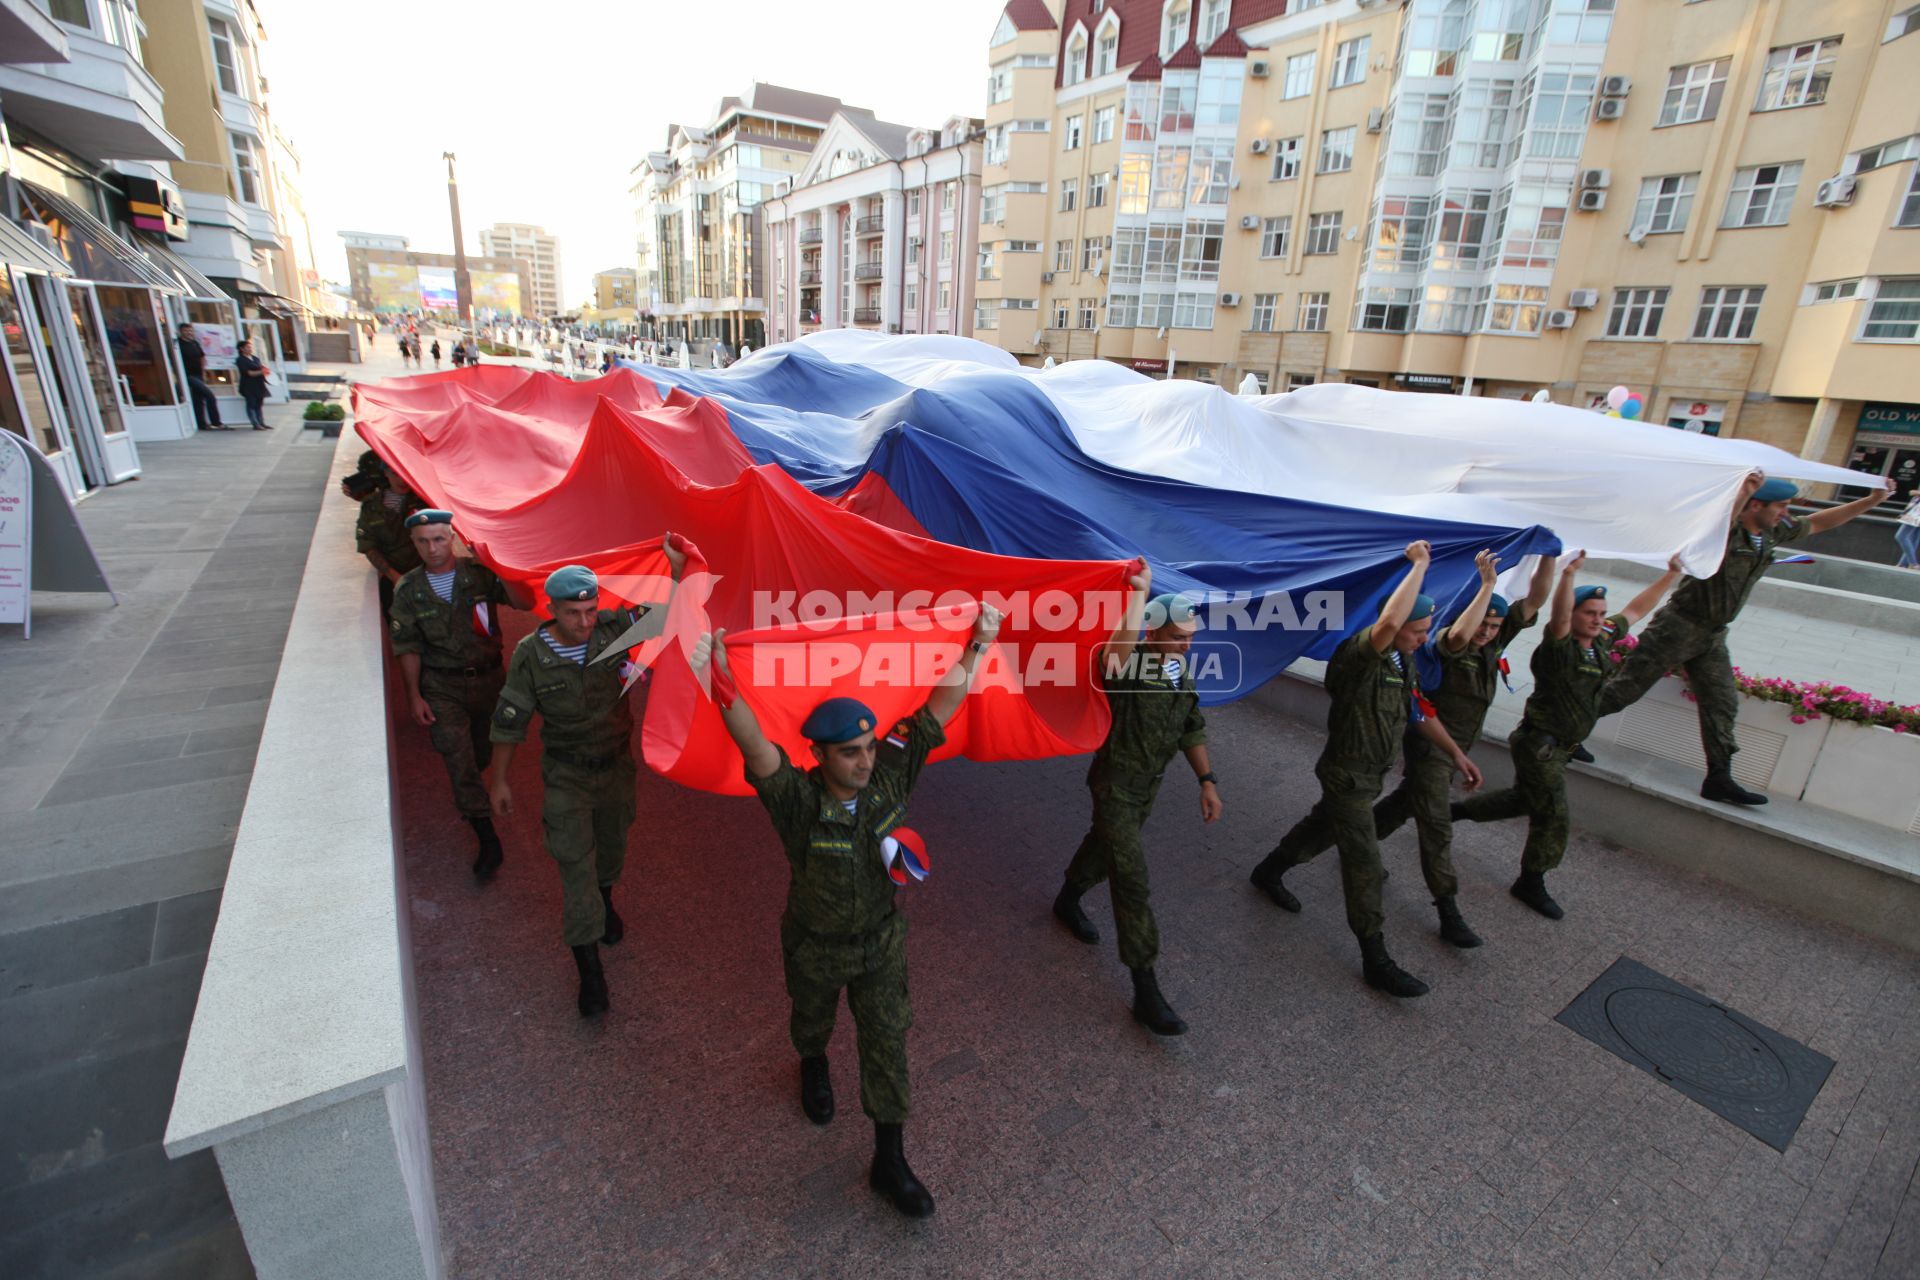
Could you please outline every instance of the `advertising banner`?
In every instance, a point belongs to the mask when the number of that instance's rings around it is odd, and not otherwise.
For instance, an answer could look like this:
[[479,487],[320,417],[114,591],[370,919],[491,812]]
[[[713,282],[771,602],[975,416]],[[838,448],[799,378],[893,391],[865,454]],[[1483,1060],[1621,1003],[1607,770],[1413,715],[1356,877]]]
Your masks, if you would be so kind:
[[430,310],[441,310],[454,311],[458,308],[456,276],[453,269],[444,267],[420,267],[418,271],[418,285],[420,304]]
[[421,306],[419,270],[414,265],[398,263],[368,263],[367,268],[369,290],[376,313],[412,310]]

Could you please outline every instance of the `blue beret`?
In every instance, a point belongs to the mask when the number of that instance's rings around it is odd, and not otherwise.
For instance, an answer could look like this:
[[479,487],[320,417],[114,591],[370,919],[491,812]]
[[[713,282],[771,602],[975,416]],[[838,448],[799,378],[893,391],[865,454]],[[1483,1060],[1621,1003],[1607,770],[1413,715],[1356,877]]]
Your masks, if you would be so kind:
[[1487,608],[1487,616],[1492,617],[1504,618],[1510,611],[1510,602],[1504,597],[1496,592],[1490,596]]
[[1605,601],[1607,593],[1605,585],[1591,584],[1576,589],[1573,599],[1576,607],[1584,604],[1587,600],[1597,598]]
[[1156,596],[1149,600],[1145,608],[1145,621],[1148,629],[1156,629],[1169,623],[1184,625],[1195,624],[1197,606],[1191,598],[1181,593],[1169,592]]
[[1407,618],[1407,622],[1416,622],[1432,616],[1436,608],[1436,604],[1433,598],[1425,594],[1418,594]]
[[1776,478],[1769,478],[1763,482],[1751,496],[1751,500],[1768,503],[1792,499],[1799,494],[1798,487],[1788,480]]
[[582,601],[596,598],[598,594],[597,579],[590,569],[580,565],[569,565],[556,570],[545,581],[545,592],[550,600]]
[[410,530],[419,526],[433,524],[451,524],[453,517],[451,512],[440,509],[421,509],[408,516],[403,523],[403,527]]
[[832,744],[850,741],[876,728],[877,719],[872,710],[859,700],[846,697],[834,697],[823,702],[813,710],[802,725],[802,734],[811,741],[823,744]]

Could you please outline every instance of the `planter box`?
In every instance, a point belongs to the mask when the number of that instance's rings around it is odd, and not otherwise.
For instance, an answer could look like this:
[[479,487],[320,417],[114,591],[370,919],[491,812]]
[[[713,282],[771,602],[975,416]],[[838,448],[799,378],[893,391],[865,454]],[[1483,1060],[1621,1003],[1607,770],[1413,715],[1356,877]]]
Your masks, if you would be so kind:
[[1920,836],[1920,735],[1896,733],[1886,728],[1834,722],[1804,795],[1807,803]]
[[[1794,725],[1789,706],[1742,696],[1737,728],[1741,750],[1734,756],[1733,775],[1741,784],[1789,799],[1801,799],[1815,770],[1832,722],[1824,716]],[[1704,771],[1706,762],[1700,739],[1696,704],[1685,697],[1686,683],[1675,676],[1658,681],[1641,700],[1617,715],[1601,720],[1595,738]]]

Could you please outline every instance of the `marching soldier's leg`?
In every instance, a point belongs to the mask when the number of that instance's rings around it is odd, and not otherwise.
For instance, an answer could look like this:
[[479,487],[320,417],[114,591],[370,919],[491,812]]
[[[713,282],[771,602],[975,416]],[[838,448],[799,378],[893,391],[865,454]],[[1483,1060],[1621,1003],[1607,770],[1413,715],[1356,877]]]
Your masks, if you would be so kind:
[[1096,823],[1109,854],[1112,900],[1121,959],[1130,971],[1133,988],[1132,1017],[1157,1035],[1182,1035],[1188,1027],[1171,1008],[1159,988],[1154,968],[1159,952],[1159,934],[1150,899],[1150,881],[1141,831],[1151,806],[1109,795],[1101,804]]
[[1322,795],[1310,811],[1291,828],[1269,854],[1251,873],[1250,881],[1265,892],[1277,905],[1290,912],[1298,913],[1301,909],[1299,899],[1281,883],[1285,872],[1312,859],[1336,843],[1336,829],[1331,807],[1333,791],[1349,774],[1332,766],[1316,766],[1316,773],[1322,786]]
[[1598,712],[1601,718],[1619,711],[1637,701],[1669,671],[1680,665],[1690,654],[1691,648],[1684,643],[1683,628],[1675,626],[1672,618],[1662,618],[1649,626],[1602,689]]
[[1541,743],[1541,749],[1515,755],[1517,789],[1525,796],[1529,811],[1528,833],[1522,856],[1522,872],[1510,891],[1512,895],[1549,919],[1560,920],[1565,912],[1547,891],[1543,877],[1562,862],[1570,832],[1570,813],[1563,782],[1569,753],[1562,748]]
[[579,770],[553,762],[543,769],[545,780],[543,820],[548,851],[557,864],[562,886],[564,935],[580,973],[579,1010],[584,1017],[606,1011],[610,1000],[597,946],[604,931],[604,910],[595,879],[592,781]]
[[433,711],[436,721],[430,728],[431,739],[446,768],[458,811],[475,831],[478,849],[472,871],[483,880],[490,878],[503,859],[500,842],[494,828],[487,792],[480,772],[491,758],[491,743],[487,733],[494,701],[477,708],[470,688],[482,681],[458,675],[440,675],[429,670],[422,672],[421,693]]
[[624,924],[613,903],[613,887],[619,880],[624,867],[628,835],[636,813],[636,766],[631,758],[623,756],[602,772],[597,782],[593,821],[596,883],[603,907],[604,927],[600,941],[608,946],[618,943],[624,935]]
[[[1401,789],[1411,793],[1410,805],[1418,831],[1422,873],[1438,914],[1442,938],[1460,948],[1478,947],[1482,941],[1463,920],[1456,902],[1458,881],[1451,857],[1450,791],[1453,769],[1449,760],[1432,751],[1410,765]],[[1375,805],[1376,829],[1381,805]]]
[[784,974],[790,1001],[790,1039],[801,1060],[801,1102],[803,1113],[816,1124],[826,1124],[834,1117],[835,1105],[826,1051],[835,1025],[841,989],[846,982],[847,958],[836,953],[844,948],[811,937],[783,920],[781,932]]
[[856,1025],[861,1074],[863,1111],[875,1122],[875,1152],[870,1171],[870,1186],[888,1196],[900,1213],[921,1218],[933,1212],[934,1200],[910,1169],[904,1154],[902,1127],[908,1115],[910,1098],[905,1039],[912,1020],[904,946],[905,920],[896,916],[887,928],[867,942],[868,969],[848,984],[848,1003]]
[[1735,781],[1731,773],[1731,760],[1738,747],[1735,729],[1740,699],[1723,631],[1716,632],[1701,652],[1686,662],[1684,667],[1695,699],[1703,747],[1707,762],[1707,775],[1700,793],[1706,799],[1742,805],[1760,805],[1769,802],[1765,794],[1748,790]]
[[1523,729],[1515,728],[1509,739],[1509,752],[1517,772],[1515,785],[1496,792],[1483,792],[1449,804],[1450,819],[1454,822],[1466,821],[1477,822],[1501,821],[1528,815],[1530,810],[1527,798],[1518,780],[1522,757],[1537,749],[1543,740]]
[[1342,886],[1349,925],[1360,943],[1363,957],[1363,976],[1368,985],[1389,995],[1408,999],[1428,993],[1428,986],[1399,967],[1387,952],[1384,944],[1383,871],[1373,825],[1373,806],[1384,778],[1377,775],[1346,774],[1344,785],[1325,794],[1340,860]]
[[1092,794],[1093,814],[1092,824],[1079,846],[1066,871],[1062,887],[1053,904],[1053,913],[1077,940],[1087,944],[1098,943],[1099,934],[1080,905],[1080,898],[1109,875],[1110,855],[1104,837],[1101,817],[1103,798],[1110,793],[1106,786],[1094,785],[1089,787]]

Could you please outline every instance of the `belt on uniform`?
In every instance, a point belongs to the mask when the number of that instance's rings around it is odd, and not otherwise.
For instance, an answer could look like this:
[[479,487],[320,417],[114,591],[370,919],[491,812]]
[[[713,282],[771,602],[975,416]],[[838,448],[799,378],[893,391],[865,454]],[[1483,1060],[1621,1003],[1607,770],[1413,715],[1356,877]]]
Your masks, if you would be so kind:
[[1525,732],[1545,739],[1552,746],[1559,749],[1563,744],[1556,736],[1541,729],[1523,717],[1517,727],[1518,731]]
[[427,667],[426,670],[440,674],[454,676],[473,677],[493,673],[500,669],[500,662],[496,660],[487,664],[463,667]]
[[592,769],[607,769],[622,758],[622,753],[618,752],[595,756],[549,747],[544,747],[544,757],[555,761],[581,768]]
[[891,917],[870,929],[846,933],[836,933],[817,931],[795,922],[794,928],[811,940],[822,942],[832,945],[852,945],[859,944],[872,940],[884,931],[890,921]]

